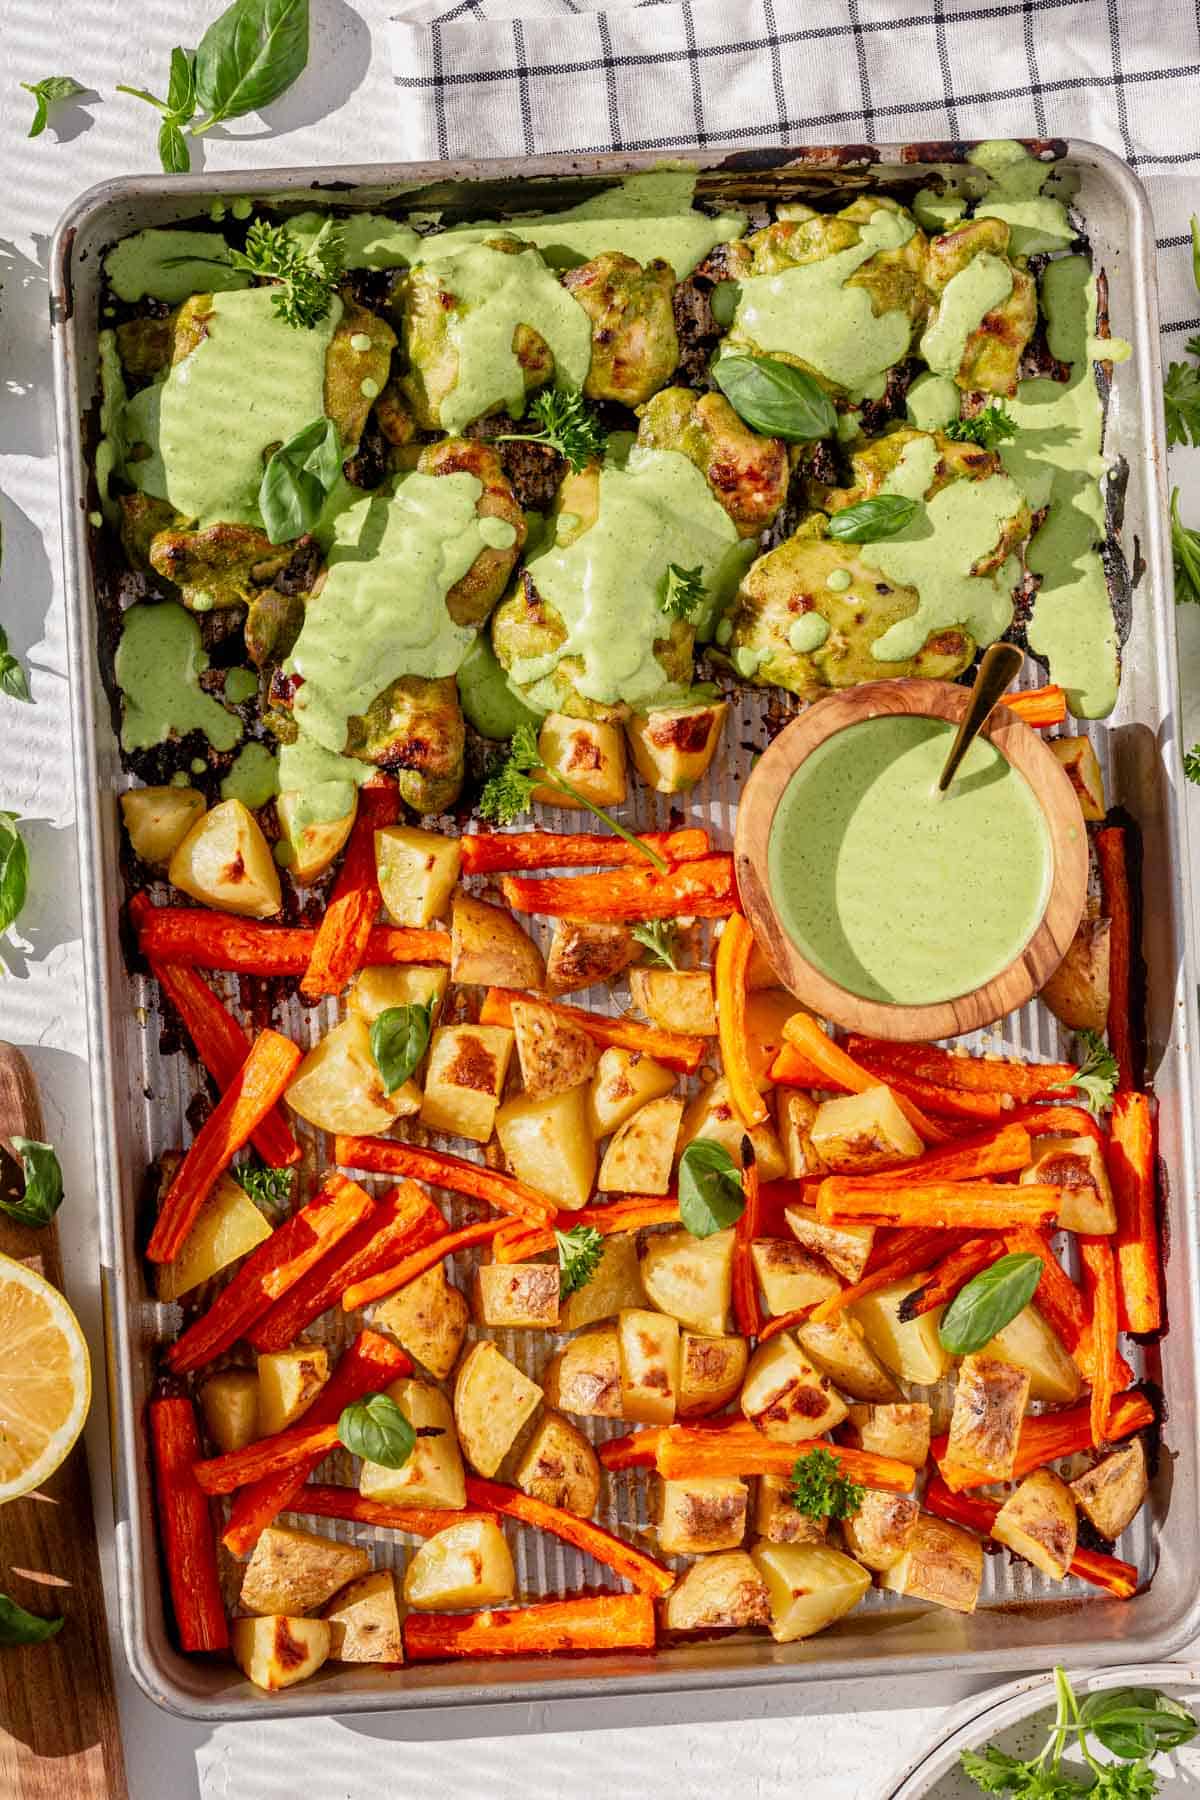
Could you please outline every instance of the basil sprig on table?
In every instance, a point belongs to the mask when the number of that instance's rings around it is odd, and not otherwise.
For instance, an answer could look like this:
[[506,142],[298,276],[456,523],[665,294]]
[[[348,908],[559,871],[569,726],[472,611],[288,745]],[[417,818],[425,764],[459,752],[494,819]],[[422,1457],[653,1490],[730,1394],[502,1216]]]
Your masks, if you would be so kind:
[[17,1198],[11,1200],[0,1198],[0,1208],[11,1217],[30,1227],[41,1228],[49,1224],[63,1201],[63,1177],[58,1157],[52,1146],[46,1143],[15,1135],[10,1139],[14,1150],[21,1161],[24,1178],[23,1193]]
[[843,542],[866,543],[889,538],[905,528],[917,514],[918,502],[907,497],[895,495],[880,495],[838,511],[829,519],[827,536]]
[[1041,1278],[1043,1263],[1039,1257],[1029,1252],[1005,1255],[977,1275],[962,1288],[946,1310],[939,1326],[939,1338],[944,1348],[954,1355],[966,1355],[980,1350],[1019,1314],[1031,1300]]
[[257,500],[267,535],[273,544],[288,543],[315,528],[327,499],[342,470],[342,455],[335,423],[326,417],[311,422],[272,454],[263,475]]
[[424,1003],[414,1002],[386,1009],[377,1016],[370,1026],[370,1047],[386,1093],[390,1095],[412,1075],[425,1052],[430,1038],[434,1001]]
[[688,1144],[680,1160],[678,1175],[679,1210],[681,1222],[693,1236],[703,1238],[736,1223],[745,1206],[742,1176],[725,1147],[713,1140],[698,1137]]
[[836,430],[837,414],[831,399],[815,379],[802,370],[773,358],[726,354],[711,364],[711,376],[739,416],[755,430],[791,442],[808,442],[831,435]]
[[369,1395],[347,1406],[339,1416],[338,1435],[343,1446],[352,1453],[386,1468],[399,1469],[407,1463],[415,1445],[416,1433],[412,1425],[389,1395],[380,1392]]
[[0,1649],[40,1643],[54,1637],[62,1628],[65,1621],[63,1617],[45,1618],[30,1613],[6,1595],[0,1593]]
[[19,83],[21,87],[35,98],[35,114],[27,135],[31,139],[41,134],[47,126],[50,108],[54,103],[88,92],[86,88],[72,77],[59,75],[44,78],[34,83]]

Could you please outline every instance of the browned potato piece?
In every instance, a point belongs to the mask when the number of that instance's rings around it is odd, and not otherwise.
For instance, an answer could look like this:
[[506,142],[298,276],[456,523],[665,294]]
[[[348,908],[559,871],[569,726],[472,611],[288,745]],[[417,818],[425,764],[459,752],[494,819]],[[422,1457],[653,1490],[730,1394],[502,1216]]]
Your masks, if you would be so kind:
[[253,1370],[228,1367],[207,1378],[200,1388],[198,1396],[206,1430],[220,1453],[227,1454],[245,1447],[261,1434],[258,1421],[258,1377]]
[[383,1569],[372,1572],[347,1585],[326,1607],[322,1616],[328,1622],[330,1633],[330,1659],[336,1661],[399,1665],[404,1661],[402,1632],[398,1609],[394,1576],[391,1570]]
[[680,1373],[677,1412],[680,1419],[703,1416],[720,1411],[737,1393],[743,1380],[748,1359],[748,1345],[744,1338],[737,1336],[709,1336],[686,1330],[680,1336]]
[[353,1013],[326,1032],[302,1059],[285,1095],[288,1104],[299,1116],[323,1131],[370,1135],[388,1131],[397,1118],[415,1115],[422,1103],[421,1089],[411,1077],[390,1093],[386,1089],[370,1047],[369,1027],[361,1015]]
[[784,1178],[786,1165],[778,1137],[769,1120],[757,1125],[748,1133],[732,1102],[727,1081],[721,1077],[701,1088],[688,1105],[684,1114],[676,1147],[677,1156],[681,1156],[689,1143],[699,1136],[724,1146],[739,1167],[742,1136],[749,1135],[755,1154],[761,1181],[771,1181]]
[[403,1591],[406,1604],[413,1609],[430,1611],[482,1607],[511,1600],[516,1592],[516,1576],[511,1554],[496,1518],[474,1517],[453,1523],[426,1539],[413,1554],[405,1573]]
[[[627,793],[625,746],[619,726],[605,722],[580,719],[553,713],[544,718],[538,737],[538,749],[544,767],[569,781],[581,794],[601,808],[623,804]],[[583,803],[554,785],[544,784],[534,789],[533,800],[540,804],[579,810]]]
[[[928,1271],[905,1277],[855,1303],[851,1309],[854,1322],[861,1328],[869,1347],[886,1367],[903,1380],[922,1386],[932,1385],[941,1379],[949,1367],[950,1357],[940,1342],[938,1332],[944,1308],[939,1307],[910,1320],[900,1320],[900,1309],[908,1294],[929,1279]],[[886,1399],[896,1395],[857,1394],[859,1398]]]
[[1057,1227],[1090,1235],[1111,1235],[1117,1228],[1116,1206],[1101,1146],[1092,1138],[1042,1137],[1038,1142],[1038,1153],[1033,1163],[1021,1173],[1020,1182],[1056,1185],[1068,1190],[1057,1215]]
[[524,1328],[557,1329],[559,1320],[560,1271],[555,1263],[512,1264],[485,1263],[476,1272],[476,1317],[482,1325],[498,1328]]
[[516,1486],[525,1494],[584,1518],[590,1518],[598,1505],[600,1490],[600,1465],[591,1444],[575,1426],[556,1412],[545,1411],[518,1464],[515,1475]]
[[1089,1030],[1103,1035],[1107,1025],[1110,1002],[1110,946],[1111,920],[1099,918],[1083,918],[1062,962],[1041,990],[1040,997],[1059,1021],[1071,1031]]
[[370,1024],[384,1011],[410,1003],[432,1008],[431,1017],[437,1019],[449,981],[448,968],[418,965],[376,966],[363,967],[346,995],[349,1009]]
[[599,1059],[599,1048],[586,1032],[544,1004],[531,1000],[512,1002],[512,1023],[525,1093],[532,1097],[548,1096],[564,1092],[592,1079]]
[[787,1643],[811,1636],[846,1614],[862,1599],[870,1586],[870,1577],[862,1567],[846,1555],[823,1544],[782,1544],[758,1543],[751,1554],[766,1583],[772,1609],[771,1632],[777,1643]]
[[541,953],[515,918],[506,910],[459,892],[453,899],[451,921],[451,979],[456,983],[540,989],[544,982],[544,966]]
[[621,1125],[613,1136],[602,1161],[597,1181],[598,1189],[605,1192],[637,1193],[647,1195],[665,1195],[670,1187],[674,1151],[684,1107],[683,1099],[669,1095],[648,1102]]
[[305,885],[314,881],[332,864],[347,842],[357,816],[358,794],[355,788],[351,804],[346,812],[337,818],[308,820],[305,806],[306,794],[300,789],[278,793],[275,802],[276,817],[283,837],[292,852],[286,867],[293,881]]
[[542,1389],[512,1364],[490,1340],[474,1343],[457,1373],[454,1394],[454,1416],[462,1451],[468,1462],[484,1477],[493,1477],[524,1424],[532,1415],[542,1397]]
[[900,1399],[900,1391],[892,1377],[867,1343],[855,1322],[844,1311],[823,1322],[809,1321],[798,1327],[796,1337],[805,1354],[844,1393],[860,1400],[887,1402]]
[[1061,736],[1045,740],[1067,773],[1076,792],[1084,818],[1093,822],[1103,822],[1107,811],[1102,773],[1094,751],[1089,741],[1082,736]]
[[809,1094],[779,1085],[775,1094],[776,1116],[779,1138],[785,1159],[787,1176],[792,1179],[816,1176],[824,1172],[821,1159],[811,1142],[811,1128],[818,1111],[818,1104]]
[[581,1333],[556,1354],[543,1372],[542,1381],[545,1399],[550,1406],[579,1415],[610,1418],[621,1418],[620,1356],[617,1330],[614,1326]]
[[874,1242],[875,1227],[849,1224],[827,1225],[819,1222],[815,1207],[795,1205],[785,1208],[785,1219],[792,1234],[804,1249],[822,1258],[851,1285],[861,1279]]
[[654,1425],[669,1425],[674,1421],[679,1383],[680,1346],[678,1321],[666,1315],[643,1309],[629,1309],[619,1313],[617,1326],[620,1363],[622,1417],[633,1422]]
[[378,884],[388,917],[398,926],[423,927],[443,917],[460,874],[461,852],[458,840],[418,828],[396,825],[376,830],[374,841]]
[[642,1282],[636,1239],[631,1233],[614,1233],[604,1238],[599,1261],[591,1279],[568,1297],[561,1307],[559,1329],[564,1332],[572,1332],[615,1315],[625,1308],[644,1306],[646,1297]]
[[879,1587],[970,1615],[975,1609],[983,1574],[983,1550],[981,1541],[966,1529],[923,1513],[916,1523],[907,1548],[897,1562],[880,1574]]
[[667,1598],[663,1610],[665,1628],[673,1631],[764,1626],[770,1623],[770,1605],[766,1584],[750,1556],[740,1549],[702,1557],[693,1563]]
[[270,1525],[260,1535],[245,1571],[240,1598],[241,1605],[248,1611],[264,1615],[275,1613],[304,1614],[323,1604],[345,1584],[370,1570],[370,1552],[298,1528]]
[[257,1359],[258,1405],[258,1429],[262,1436],[274,1435],[298,1419],[314,1401],[329,1378],[328,1353],[324,1345],[304,1342],[281,1352],[259,1354]]
[[768,1475],[758,1478],[754,1522],[755,1534],[771,1543],[824,1543],[827,1533],[828,1519],[815,1518],[797,1509],[791,1502],[791,1482],[787,1476]]
[[205,905],[235,914],[262,920],[280,912],[282,903],[279,875],[271,850],[254,816],[239,799],[231,799],[220,802],[200,817],[171,854],[167,872],[169,883]]
[[453,1367],[464,1339],[469,1318],[469,1309],[464,1295],[447,1280],[444,1263],[438,1263],[377,1306],[372,1316],[372,1325],[392,1334],[410,1354],[439,1379],[445,1379]]
[[1027,1305],[983,1349],[982,1354],[1013,1364],[1028,1371],[1031,1379],[1030,1398],[1064,1404],[1074,1401],[1078,1397],[1082,1383],[1078,1367],[1058,1336],[1035,1306]]
[[1148,1490],[1148,1479],[1145,1452],[1141,1438],[1135,1438],[1102,1459],[1070,1484],[1075,1501],[1096,1530],[1105,1538],[1116,1539],[1132,1521],[1145,1500]]
[[602,1052],[588,1096],[588,1118],[592,1135],[598,1139],[608,1136],[645,1104],[670,1092],[676,1082],[674,1074],[646,1054],[617,1047],[608,1047]]
[[519,1180],[547,1195],[561,1207],[573,1211],[585,1206],[591,1192],[596,1162],[596,1148],[587,1126],[586,1092],[581,1086],[540,1098],[522,1094],[506,1103],[495,1116],[495,1128],[509,1168]]
[[491,1137],[513,1043],[513,1032],[502,1026],[456,1025],[437,1027],[431,1038],[420,1115],[421,1123],[429,1129],[484,1143]]
[[892,1457],[917,1469],[924,1468],[929,1452],[932,1413],[929,1404],[900,1402],[888,1404],[851,1404],[843,1437],[847,1444],[872,1453]]
[[248,1617],[235,1619],[231,1626],[231,1650],[235,1661],[250,1681],[266,1691],[278,1691],[310,1677],[320,1668],[329,1655],[331,1628],[324,1620],[276,1615],[269,1617]]
[[545,990],[552,998],[597,984],[609,983],[628,968],[640,954],[640,948],[626,925],[557,919],[546,961]]
[[411,1456],[400,1469],[391,1469],[365,1460],[361,1465],[359,1487],[363,1496],[404,1506],[462,1510],[466,1503],[465,1477],[450,1405],[442,1391],[431,1385],[411,1378],[393,1382],[386,1390],[418,1434]]
[[681,1324],[716,1337],[724,1333],[731,1298],[734,1233],[731,1228],[698,1240],[685,1230],[655,1233],[646,1238],[640,1247],[642,1283],[647,1297],[654,1306],[678,1319]]
[[843,1521],[843,1531],[847,1548],[857,1561],[873,1571],[882,1572],[898,1561],[908,1547],[920,1515],[918,1502],[907,1496],[868,1490],[859,1511]]
[[741,1408],[745,1417],[774,1441],[800,1442],[820,1436],[846,1418],[847,1407],[828,1379],[805,1356],[790,1333],[782,1332],[759,1346],[751,1358],[741,1395]]
[[119,797],[125,827],[135,854],[149,864],[165,864],[204,812],[206,803],[203,794],[192,788],[165,785],[132,790]]
[[960,1363],[948,1438],[947,1459],[992,1482],[1011,1479],[1021,1425],[1029,1396],[1030,1376],[1025,1369],[978,1354],[965,1355]]
[[666,969],[634,967],[629,972],[630,993],[634,1004],[652,1023],[666,1030],[701,1036],[716,1036],[717,1024],[711,974],[708,970],[676,971]]
[[841,1284],[826,1264],[789,1239],[764,1238],[755,1240],[751,1246],[752,1263],[769,1313],[774,1316],[816,1304],[840,1290]]
[[669,794],[689,790],[708,769],[716,752],[728,708],[727,702],[696,706],[660,709],[645,715],[635,715],[626,722],[625,729],[634,763],[643,780],[655,791]]
[[1004,1502],[991,1528],[992,1537],[1022,1557],[1051,1579],[1062,1580],[1067,1576],[1076,1549],[1077,1527],[1076,1505],[1071,1490],[1061,1478],[1044,1467],[1027,1476]]
[[886,1168],[920,1155],[925,1147],[889,1089],[883,1085],[822,1102],[810,1129],[811,1144],[827,1170],[860,1174]]
[[740,1547],[745,1533],[749,1489],[741,1479],[720,1477],[660,1481],[659,1548],[665,1554],[699,1554]]
[[[156,1265],[156,1297],[163,1302],[177,1300],[249,1252],[271,1235],[271,1226],[241,1185],[229,1175],[221,1174],[201,1206],[177,1257],[172,1262]],[[159,1160],[164,1194],[181,1160],[177,1153],[168,1153]]]

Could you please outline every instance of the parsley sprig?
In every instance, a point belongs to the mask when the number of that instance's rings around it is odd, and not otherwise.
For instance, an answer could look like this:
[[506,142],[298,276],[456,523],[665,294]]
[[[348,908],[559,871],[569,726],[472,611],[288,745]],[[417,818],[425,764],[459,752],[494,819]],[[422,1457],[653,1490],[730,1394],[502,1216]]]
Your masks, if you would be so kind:
[[1200,603],[1200,533],[1185,526],[1179,516],[1179,489],[1174,487],[1171,494],[1170,507],[1171,540],[1175,583],[1175,598],[1177,603],[1183,602]]
[[[1193,363],[1172,362],[1168,367],[1164,381],[1164,398],[1168,443],[1172,446],[1189,443],[1200,447],[1200,367]],[[1192,339],[1186,347],[1191,355],[1200,355],[1200,339]]]
[[305,244],[287,231],[286,226],[255,218],[247,233],[244,250],[231,250],[232,266],[279,285],[272,292],[272,302],[281,319],[295,328],[312,328],[329,314],[334,287],[344,268],[344,249],[342,237],[332,219],[327,218],[313,239]]
[[508,824],[530,810],[535,788],[546,785],[557,788],[609,826],[618,836],[638,849],[664,874],[667,869],[666,860],[588,798],[568,780],[542,763],[534,725],[527,723],[519,726],[510,741],[507,758],[485,783],[478,805],[479,816],[500,824]]
[[1016,436],[1018,428],[1015,421],[998,400],[983,408],[971,418],[952,421],[945,427],[945,435],[954,441],[970,442],[987,449],[994,449],[999,442]]
[[842,1474],[839,1459],[832,1451],[818,1448],[795,1460],[791,1472],[790,1503],[798,1511],[814,1519],[828,1518],[841,1521],[859,1512],[865,1498],[866,1488]]
[[566,458],[573,472],[579,472],[592,460],[603,453],[607,434],[597,417],[589,410],[580,390],[541,388],[530,404],[529,412],[541,428],[539,432],[506,434],[495,438],[495,442],[544,443]]
[[232,1170],[233,1177],[256,1205],[270,1216],[274,1217],[290,1208],[295,1173],[292,1169],[248,1164],[242,1164]]
[[603,1250],[603,1236],[594,1226],[577,1226],[566,1232],[554,1231],[560,1270],[560,1300],[564,1300],[571,1294],[586,1286],[596,1272]]
[[1120,1073],[1118,1063],[1103,1039],[1095,1031],[1085,1030],[1079,1034],[1084,1052],[1072,1084],[1083,1097],[1085,1106],[1094,1113],[1098,1113],[1111,1104]]
[[674,971],[678,970],[677,952],[678,948],[678,929],[672,922],[663,919],[635,923],[631,928],[631,935],[634,940],[648,950],[653,960]]
[[687,570],[672,562],[668,568],[658,603],[660,610],[669,616],[688,620],[705,600],[702,564]]
[[1183,754],[1183,763],[1185,776],[1191,782],[1200,784],[1200,744],[1197,744]]

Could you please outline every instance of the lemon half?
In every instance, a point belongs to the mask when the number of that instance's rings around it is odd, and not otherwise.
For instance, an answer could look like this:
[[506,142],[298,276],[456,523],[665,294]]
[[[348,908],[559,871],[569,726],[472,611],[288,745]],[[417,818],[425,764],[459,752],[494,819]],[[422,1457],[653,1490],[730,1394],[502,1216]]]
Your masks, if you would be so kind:
[[81,1432],[91,1402],[91,1373],[88,1349],[80,1324],[60,1291],[33,1269],[0,1254],[0,1504],[39,1488],[64,1460]]

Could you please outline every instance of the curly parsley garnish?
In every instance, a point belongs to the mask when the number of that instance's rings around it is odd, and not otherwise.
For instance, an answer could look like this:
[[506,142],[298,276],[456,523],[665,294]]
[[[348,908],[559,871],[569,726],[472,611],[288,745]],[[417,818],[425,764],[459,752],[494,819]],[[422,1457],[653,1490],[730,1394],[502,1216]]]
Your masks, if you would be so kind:
[[584,1287],[593,1278],[603,1252],[603,1236],[594,1226],[577,1226],[566,1232],[554,1231],[560,1270],[560,1301]]
[[705,598],[702,564],[687,570],[672,562],[668,567],[661,595],[658,602],[660,610],[671,617],[689,620]]
[[276,1216],[290,1208],[295,1173],[292,1169],[248,1164],[244,1164],[231,1169],[233,1177],[257,1206],[271,1216]]
[[1171,493],[1170,508],[1171,538],[1176,602],[1200,603],[1200,533],[1184,525],[1178,515],[1179,491],[1176,487]]
[[814,1519],[828,1518],[841,1521],[860,1511],[867,1489],[842,1474],[839,1459],[832,1451],[816,1448],[795,1461],[791,1472],[790,1503],[798,1511]]
[[1110,1104],[1120,1075],[1118,1063],[1103,1039],[1095,1032],[1086,1030],[1079,1034],[1084,1052],[1072,1084],[1081,1094],[1087,1107],[1096,1114]]
[[535,729],[532,724],[521,724],[512,736],[506,761],[489,777],[482,791],[477,809],[481,817],[500,824],[508,824],[530,810],[535,788],[548,785],[565,793],[607,825],[620,837],[637,848],[663,873],[667,870],[666,860],[586,796],[564,777],[542,763]]
[[973,443],[986,449],[992,449],[1002,441],[1017,435],[1017,425],[1000,401],[987,405],[971,418],[954,420],[945,426],[945,435],[955,441]]
[[563,456],[576,473],[604,451],[607,434],[597,418],[589,409],[580,390],[542,388],[530,403],[530,413],[542,429],[535,433],[512,433],[497,437],[494,442],[517,442],[545,444]]
[[281,224],[274,225],[257,218],[248,230],[244,250],[231,250],[232,266],[279,285],[272,293],[272,302],[281,319],[297,329],[312,328],[329,314],[334,287],[344,268],[343,240],[332,219],[327,219],[310,243],[302,243]]

